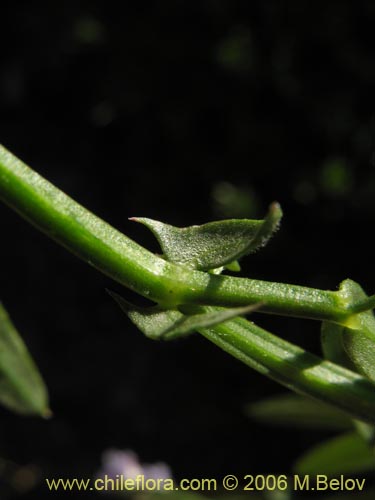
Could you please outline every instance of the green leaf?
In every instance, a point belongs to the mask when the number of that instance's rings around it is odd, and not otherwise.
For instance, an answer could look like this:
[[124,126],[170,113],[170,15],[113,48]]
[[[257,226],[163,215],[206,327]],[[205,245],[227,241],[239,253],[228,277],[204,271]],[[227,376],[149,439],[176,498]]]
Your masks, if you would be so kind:
[[176,310],[163,310],[158,306],[143,308],[133,305],[114,292],[107,290],[112,297],[119,305],[137,327],[148,337],[155,340],[170,340],[184,336],[195,331],[199,328],[209,327],[229,320],[234,317],[252,312],[259,308],[260,304],[243,307],[223,309],[208,312],[204,312],[203,308],[195,307],[191,310],[198,311],[198,313],[186,314]]
[[370,444],[374,444],[375,442],[375,428],[373,424],[371,424],[364,422],[360,420],[354,419],[353,422],[354,427],[358,433],[366,442]]
[[0,402],[10,409],[22,414],[37,414],[45,417],[49,416],[48,401],[47,390],[39,372],[28,352],[26,347],[11,321],[5,309],[0,302]]
[[195,331],[200,328],[210,327],[219,324],[223,323],[235,317],[242,315],[248,314],[258,309],[261,306],[258,304],[234,308],[227,308],[210,312],[205,312],[189,315],[183,315],[183,317],[172,325],[164,332],[163,336],[169,339],[178,337]]
[[265,220],[233,219],[213,222],[198,226],[192,226],[184,228],[178,228],[161,222],[146,218],[134,218],[130,219],[144,224],[153,232],[159,242],[166,260],[199,270],[209,270],[228,265],[229,270],[233,266],[233,262],[265,245],[269,239],[278,227],[282,215],[281,208],[277,203],[273,203],[270,208]]
[[184,317],[182,313],[176,310],[163,310],[157,306],[146,308],[135,306],[113,291],[107,290],[109,294],[137,327],[149,338],[156,340],[160,340],[173,325]]
[[299,458],[295,464],[294,469],[297,474],[304,475],[309,475],[324,474],[328,476],[333,476],[341,474],[356,474],[374,470],[375,466],[375,457],[372,449],[359,434],[353,431],[331,439],[312,448]]
[[251,418],[268,424],[280,426],[286,426],[295,428],[322,429],[347,430],[353,428],[352,420],[344,413],[332,406],[313,399],[290,393],[276,396],[259,401],[252,404],[247,407],[247,413]]
[[[375,319],[372,311],[368,310],[363,312],[351,315],[342,327],[342,343],[346,353],[358,371],[373,381],[375,381]],[[345,280],[340,287],[339,293],[344,303],[349,305],[362,302],[367,299],[367,296],[358,283],[351,280]]]

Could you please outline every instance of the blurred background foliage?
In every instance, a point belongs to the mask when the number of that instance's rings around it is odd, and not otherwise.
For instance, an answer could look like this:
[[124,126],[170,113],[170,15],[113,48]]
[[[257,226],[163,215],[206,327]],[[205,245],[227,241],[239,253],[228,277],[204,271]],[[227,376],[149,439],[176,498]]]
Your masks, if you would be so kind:
[[[361,283],[366,291],[374,293],[372,234],[375,202],[375,120],[374,116],[375,50],[373,46],[375,3],[370,1],[345,2],[263,1],[166,0],[149,2],[33,1],[2,4],[0,76],[0,141],[54,183],[109,222],[155,252],[159,249],[147,230],[126,220],[131,216],[144,216],[182,226],[228,217],[262,217],[271,201],[279,200],[286,214],[280,231],[268,247],[242,263],[244,276],[333,289],[347,276]],[[197,336],[170,344],[151,342],[140,335],[104,293],[104,287],[124,291],[44,237],[4,206],[0,206],[1,229],[1,298],[16,323],[48,383],[54,417],[49,421],[20,418],[0,408],[0,471],[3,498],[39,499],[49,494],[39,479],[48,476],[91,476],[99,468],[101,452],[110,447],[134,449],[146,463],[162,460],[170,465],[176,477],[212,477],[233,473],[290,473],[293,461],[309,446],[329,437],[328,432],[272,428],[249,420],[244,406],[282,390]],[[318,323],[256,315],[260,325],[319,354]]]

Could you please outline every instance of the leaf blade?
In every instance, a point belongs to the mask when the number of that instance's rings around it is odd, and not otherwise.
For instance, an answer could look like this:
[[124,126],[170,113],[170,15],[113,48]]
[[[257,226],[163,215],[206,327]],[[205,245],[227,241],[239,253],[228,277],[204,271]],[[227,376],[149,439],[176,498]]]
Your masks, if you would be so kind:
[[25,345],[14,326],[1,302],[0,305],[0,399],[1,403],[10,409],[19,413],[30,415],[37,414],[45,417],[50,415],[50,411],[48,405],[48,396],[46,387],[40,374]]
[[156,237],[161,247],[166,260],[195,269],[205,271],[218,268],[225,265],[230,269],[237,269],[233,262],[246,255],[264,246],[277,229],[282,216],[282,212],[279,204],[275,202],[270,206],[269,211],[264,220],[238,219],[232,219],[212,222],[199,226],[191,226],[183,228],[178,228],[152,219],[135,217],[130,219],[143,224],[151,230]]
[[155,340],[172,340],[190,334],[200,328],[208,327],[225,322],[234,317],[252,312],[259,308],[262,304],[251,305],[243,307],[231,308],[221,308],[214,311],[205,312],[202,308],[194,308],[196,312],[192,314],[185,314],[180,311],[162,309],[158,306],[143,308],[135,306],[128,302],[116,293],[108,290],[108,292],[135,325],[148,337]]
[[249,417],[257,421],[271,425],[308,429],[348,430],[353,428],[352,420],[344,413],[338,410],[332,406],[313,399],[296,394],[288,393],[275,396],[255,402],[248,406],[246,412]]
[[374,454],[371,448],[359,434],[354,431],[346,433],[321,443],[309,450],[298,459],[295,464],[294,469],[297,474],[304,475],[314,475],[323,473],[328,476],[335,476],[341,474],[349,474],[362,473],[374,470],[375,462]]

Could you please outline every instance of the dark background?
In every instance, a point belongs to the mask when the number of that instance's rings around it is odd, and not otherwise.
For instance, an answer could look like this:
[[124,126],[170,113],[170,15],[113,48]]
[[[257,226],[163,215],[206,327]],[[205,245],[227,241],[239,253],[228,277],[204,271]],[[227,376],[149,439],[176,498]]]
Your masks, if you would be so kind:
[[[375,51],[373,47],[375,3],[371,1],[350,2],[169,0],[150,2],[91,2],[4,2],[1,13],[0,108],[0,142],[85,206],[148,248],[159,251],[146,229],[126,220],[130,216],[145,216],[182,226],[233,216],[262,218],[270,202],[277,199],[285,210],[282,228],[267,248],[243,261],[243,276],[334,289],[347,276],[361,283],[367,292],[374,292],[372,233],[375,217],[375,124],[374,117]],[[109,447],[135,450],[143,462],[166,461],[177,477],[217,477],[231,473],[287,473],[300,452],[329,434],[275,429],[251,422],[245,415],[246,404],[284,390],[197,336],[166,344],[149,341],[131,325],[104,290],[107,286],[134,300],[133,296],[44,237],[5,206],[0,206],[1,234],[1,298],[32,353],[48,385],[54,417],[48,421],[17,416],[0,408],[0,458],[12,474],[1,473],[5,498],[37,499],[47,492],[43,482],[30,490],[22,477],[15,480],[13,472],[36,470],[40,477],[83,477],[93,475],[100,465],[102,452]],[[319,354],[319,324],[307,321],[257,315],[258,324]],[[29,491],[15,493],[12,483]]]

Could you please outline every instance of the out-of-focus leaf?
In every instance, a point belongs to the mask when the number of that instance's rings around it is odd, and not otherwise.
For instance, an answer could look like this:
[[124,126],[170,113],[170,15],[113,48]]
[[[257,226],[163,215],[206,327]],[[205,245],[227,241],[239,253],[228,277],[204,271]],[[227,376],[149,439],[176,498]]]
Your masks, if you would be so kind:
[[[375,320],[372,310],[367,311],[352,315],[342,329],[342,343],[346,353],[359,372],[375,382]],[[345,280],[341,285],[339,292],[343,300],[348,304],[353,304],[365,300],[367,296],[358,283],[351,280]]]
[[324,474],[328,476],[333,476],[341,474],[355,474],[367,472],[375,469],[375,456],[373,450],[357,432],[353,431],[336,437],[318,445],[308,451],[297,460],[294,467],[295,473],[303,475],[308,475]]
[[115,292],[107,291],[114,299],[137,327],[149,338],[156,339],[171,340],[186,335],[195,331],[199,328],[210,327],[226,321],[232,318],[240,315],[247,314],[257,309],[260,305],[252,305],[244,307],[222,309],[209,312],[204,312],[188,315],[176,310],[162,310],[158,306],[146,308],[142,308],[132,305]]
[[107,290],[109,294],[137,327],[149,338],[156,340],[160,340],[171,327],[177,322],[183,319],[184,315],[180,312],[176,310],[162,310],[157,306],[145,308],[135,306],[113,291]]
[[184,228],[178,228],[161,222],[146,218],[131,218],[134,220],[143,223],[154,233],[159,242],[165,257],[169,261],[200,270],[208,270],[215,269],[221,266],[230,265],[234,261],[264,246],[278,227],[282,214],[281,208],[278,203],[273,203],[270,208],[265,220],[233,219],[213,222],[198,226],[192,226]]
[[323,165],[320,171],[320,183],[323,191],[329,196],[333,198],[343,197],[348,195],[353,185],[352,171],[349,165],[341,158],[329,158]]
[[46,417],[49,415],[47,390],[39,372],[26,348],[26,347],[11,321],[5,309],[0,302],[0,402],[10,409],[22,414],[36,414]]
[[352,421],[347,415],[333,407],[322,402],[295,394],[284,394],[269,398],[252,404],[247,407],[247,414],[252,418],[265,423],[273,425],[289,426],[291,427],[342,430],[353,428]]
[[353,424],[355,428],[361,437],[368,443],[374,443],[375,437],[375,426],[360,420],[354,419]]

